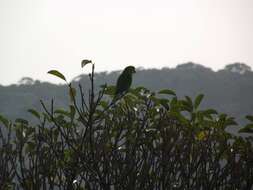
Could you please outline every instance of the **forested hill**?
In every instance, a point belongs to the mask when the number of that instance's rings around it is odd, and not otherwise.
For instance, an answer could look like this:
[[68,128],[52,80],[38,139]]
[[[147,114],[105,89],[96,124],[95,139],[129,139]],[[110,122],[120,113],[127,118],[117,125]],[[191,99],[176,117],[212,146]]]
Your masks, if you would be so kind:
[[[203,107],[213,108],[221,112],[224,112],[237,118],[237,121],[242,121],[243,116],[249,114],[253,114],[253,73],[250,67],[241,63],[236,63],[228,65],[223,69],[215,72],[210,69],[200,65],[189,62],[178,66],[172,69],[168,68],[156,69],[143,69],[139,68],[134,76],[133,86],[143,86],[154,91],[166,88],[175,90],[179,97],[187,95],[193,97],[202,92],[205,96],[203,103]],[[66,107],[69,103],[69,99],[66,85],[56,85],[35,80],[25,77],[16,85],[4,86],[0,86],[0,114],[13,119],[18,117],[22,117],[26,118],[30,117],[26,110],[32,108],[41,110],[40,99],[41,99],[48,103],[53,97],[57,106],[54,107]],[[119,71],[109,73],[103,72],[96,74],[95,82],[98,86],[105,83],[112,85],[114,85],[119,74]],[[76,85],[80,83],[86,91],[89,87],[88,75],[81,75],[74,78],[72,82]]]

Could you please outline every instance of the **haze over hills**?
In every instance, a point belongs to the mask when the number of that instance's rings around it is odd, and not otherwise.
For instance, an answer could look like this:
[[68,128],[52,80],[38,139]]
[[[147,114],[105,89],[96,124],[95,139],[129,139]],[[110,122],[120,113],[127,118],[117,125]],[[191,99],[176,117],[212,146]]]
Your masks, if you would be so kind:
[[[168,68],[156,69],[137,69],[137,73],[134,75],[133,86],[143,86],[154,91],[166,88],[174,90],[180,98],[186,95],[191,97],[195,97],[202,92],[205,96],[201,106],[203,107],[213,108],[220,112],[223,112],[235,117],[238,122],[244,122],[243,118],[245,115],[253,113],[253,103],[252,99],[253,95],[253,73],[250,67],[242,63],[236,63],[228,65],[223,69],[216,72],[208,68],[201,65],[189,62],[172,69]],[[41,110],[40,100],[44,100],[48,104],[52,98],[55,100],[55,108],[64,107],[68,106],[69,102],[67,87],[66,85],[57,85],[32,79],[28,77],[24,77],[17,85],[1,86],[0,84],[0,114],[12,119],[20,117],[28,118],[32,117],[26,111],[30,108]],[[109,85],[114,85],[120,72],[118,71],[108,73],[104,72],[97,73],[95,80],[97,86],[107,83]],[[88,75],[85,74],[78,76],[72,80],[73,85],[78,85],[80,82],[85,92],[89,87],[89,79]]]

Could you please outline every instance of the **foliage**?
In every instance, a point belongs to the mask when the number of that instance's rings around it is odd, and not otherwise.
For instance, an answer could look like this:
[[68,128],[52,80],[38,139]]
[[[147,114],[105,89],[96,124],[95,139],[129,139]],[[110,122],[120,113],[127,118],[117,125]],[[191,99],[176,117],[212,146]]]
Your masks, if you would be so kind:
[[[30,122],[23,119],[17,119],[14,123],[0,115],[0,189],[103,189],[107,190],[113,189],[253,189],[253,139],[250,135],[244,138],[230,134],[226,130],[227,126],[236,125],[235,119],[225,114],[220,114],[214,109],[200,109],[200,105],[204,95],[200,94],[194,100],[187,96],[181,100],[172,89],[164,89],[156,93],[142,87],[133,88],[124,96],[116,102],[111,103],[114,95],[112,92],[116,87],[103,85],[97,92],[94,87],[94,64],[92,64],[92,71],[89,76],[90,82],[90,88],[86,94],[80,84],[78,90],[69,83],[69,107],[65,109],[55,109],[54,99],[49,106],[41,100],[44,111],[39,112],[34,109],[29,109],[29,113],[36,119],[37,123]],[[242,132],[251,133],[251,123],[240,129]],[[67,82],[66,78],[59,72],[54,70],[51,74],[59,77]],[[253,122],[253,116],[247,116],[250,122]]]
[[[162,89],[171,89],[177,92],[177,96],[181,98],[187,95],[192,98],[196,97],[200,93],[205,95],[205,101],[201,104],[201,108],[206,108],[213,107],[220,112],[223,112],[236,118],[237,122],[242,124],[246,124],[244,117],[246,115],[252,114],[253,101],[251,101],[253,94],[253,72],[248,69],[240,63],[237,63],[228,65],[223,69],[216,72],[203,66],[192,63],[186,63],[173,68],[151,69],[143,69],[137,68],[137,75],[134,76],[133,87],[144,86],[152,91],[158,91]],[[26,77],[22,81],[19,85],[0,86],[0,113],[13,120],[18,117],[25,118],[30,121],[34,119],[26,110],[32,108],[41,111],[40,99],[44,100],[46,103],[50,103],[51,98],[55,98],[55,107],[67,108],[68,102],[68,94],[65,92],[68,86],[63,84],[57,85],[45,82],[32,80]],[[99,91],[99,86],[105,83],[115,85],[120,72],[101,72],[96,74],[96,80],[95,89]],[[89,89],[89,78],[88,74],[82,74],[71,81],[73,87],[77,88],[80,82],[82,85],[83,89]],[[90,67],[90,60],[83,60],[83,65],[85,68]],[[235,132],[239,130],[232,127],[227,130]],[[88,90],[84,90],[85,98],[88,98]],[[66,82],[59,79],[59,83]]]

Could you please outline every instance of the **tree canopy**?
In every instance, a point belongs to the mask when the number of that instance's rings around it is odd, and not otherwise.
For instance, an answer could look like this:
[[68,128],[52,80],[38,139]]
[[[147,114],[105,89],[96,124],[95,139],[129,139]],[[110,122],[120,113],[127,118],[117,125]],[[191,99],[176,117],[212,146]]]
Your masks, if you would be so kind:
[[253,136],[253,115],[246,116],[248,125],[240,127],[240,133],[247,133],[248,137],[243,138],[227,132],[226,128],[232,125],[237,125],[233,117],[210,108],[206,109],[200,106],[205,96],[201,93],[193,98],[187,96],[180,98],[174,90],[166,88],[158,91],[153,91],[141,86],[131,88],[126,95],[122,96],[118,101],[111,103],[115,93],[115,86],[104,84],[98,89],[93,88],[96,82],[93,69],[89,76],[90,84],[89,88],[76,87],[58,72],[50,73],[66,81],[67,90],[68,106],[64,109],[60,108],[55,105],[57,97],[49,102],[41,101],[43,111],[38,111],[32,107],[27,111],[36,119],[35,123],[20,117],[13,122],[0,115],[0,189],[103,189],[107,190],[114,189],[225,189],[252,189],[253,185]]

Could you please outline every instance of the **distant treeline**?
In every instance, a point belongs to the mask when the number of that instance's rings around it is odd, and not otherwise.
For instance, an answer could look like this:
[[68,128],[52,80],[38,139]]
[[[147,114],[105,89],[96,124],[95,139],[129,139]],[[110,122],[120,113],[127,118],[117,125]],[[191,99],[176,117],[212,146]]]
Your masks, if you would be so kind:
[[[164,88],[168,88],[176,91],[178,96],[181,97],[187,95],[191,97],[196,97],[196,95],[201,93],[205,95],[203,107],[213,108],[221,112],[223,112],[235,117],[238,122],[243,122],[243,116],[253,113],[253,103],[252,99],[253,95],[253,73],[250,67],[242,63],[236,63],[228,65],[223,69],[216,72],[211,70],[212,69],[190,62],[177,66],[176,68],[148,69],[139,68],[133,80],[133,86],[143,86],[154,91],[159,90]],[[0,113],[8,118],[13,119],[21,117],[31,119],[31,117],[26,109],[33,108],[41,110],[40,100],[43,100],[49,103],[52,98],[54,98],[57,107],[65,107],[69,105],[69,98],[67,92],[68,89],[66,85],[57,85],[32,79],[28,77],[23,77],[18,84],[7,86],[0,86]],[[109,85],[115,85],[115,82],[120,72],[118,71],[108,73],[106,72],[100,72],[95,75],[96,84],[101,85],[106,83]],[[84,89],[89,87],[89,79],[88,75],[84,74],[73,79],[72,83],[75,87],[80,83]]]

